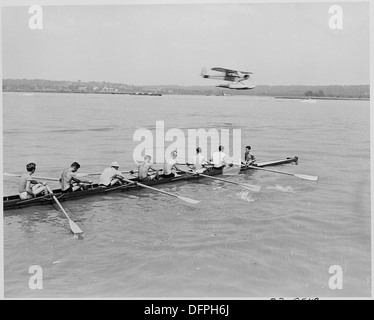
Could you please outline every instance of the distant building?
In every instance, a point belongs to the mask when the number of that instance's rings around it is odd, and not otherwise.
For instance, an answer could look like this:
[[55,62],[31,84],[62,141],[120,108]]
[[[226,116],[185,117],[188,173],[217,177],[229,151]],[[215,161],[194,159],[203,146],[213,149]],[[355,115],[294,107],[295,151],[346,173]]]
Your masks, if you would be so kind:
[[87,92],[87,87],[85,86],[80,86],[82,87],[78,87],[77,91],[80,92]]
[[100,91],[105,92],[111,92],[109,93],[113,92],[117,92],[119,90],[114,88],[109,87],[105,87]]

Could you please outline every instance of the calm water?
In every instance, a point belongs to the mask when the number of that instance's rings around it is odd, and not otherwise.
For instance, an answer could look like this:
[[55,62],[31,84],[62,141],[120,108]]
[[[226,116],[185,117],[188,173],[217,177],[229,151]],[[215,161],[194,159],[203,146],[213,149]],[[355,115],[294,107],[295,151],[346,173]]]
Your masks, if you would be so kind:
[[[3,149],[4,171],[22,173],[27,162],[37,162],[37,175],[55,177],[74,160],[82,164],[81,172],[99,172],[113,161],[119,161],[123,170],[133,168],[132,155],[134,147],[140,143],[132,140],[134,130],[143,127],[154,129],[157,120],[164,120],[166,128],[193,128],[242,129],[243,145],[250,144],[259,162],[298,155],[300,159],[298,166],[291,164],[273,168],[284,171],[320,176],[319,182],[306,181],[291,176],[259,171],[228,177],[234,181],[262,185],[262,191],[256,194],[233,185],[207,179],[196,182],[180,182],[158,188],[202,201],[198,206],[188,205],[176,199],[150,191],[119,193],[62,203],[70,216],[86,233],[84,240],[75,240],[63,215],[54,206],[32,207],[27,209],[6,211],[4,215],[4,231],[5,297],[188,297],[371,296],[370,142],[369,102],[341,101],[319,101],[315,104],[304,104],[297,101],[247,97],[164,96],[160,97],[109,95],[5,93],[3,99]],[[30,265],[40,265],[43,269],[43,290],[30,290],[28,286]],[[343,290],[331,290],[328,285],[331,265],[340,265],[343,271]],[[3,186],[5,195],[17,193],[18,179],[4,178]]]

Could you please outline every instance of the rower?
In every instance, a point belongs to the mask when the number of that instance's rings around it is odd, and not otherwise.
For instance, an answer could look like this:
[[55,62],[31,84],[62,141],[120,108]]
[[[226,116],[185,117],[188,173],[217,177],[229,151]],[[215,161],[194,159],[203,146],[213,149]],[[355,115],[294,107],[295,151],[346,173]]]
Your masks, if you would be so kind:
[[196,156],[193,157],[192,169],[196,172],[202,173],[207,170],[203,167],[203,165],[209,164],[208,162],[202,154],[202,150],[199,146],[196,150]]
[[[156,170],[152,168],[152,164],[150,163],[151,159],[151,156],[147,155],[144,158],[144,162],[139,165],[138,168],[138,181],[142,182],[146,181],[155,180],[153,179],[157,180],[159,179],[159,175],[158,170]],[[149,175],[149,170],[156,171],[156,175]]]
[[118,162],[112,162],[111,166],[104,169],[99,179],[99,186],[103,186],[107,187],[115,185],[123,185],[125,181],[122,179],[126,179],[125,178],[119,170],[119,166]]
[[45,183],[41,183],[37,181],[32,179],[31,175],[36,171],[36,164],[34,163],[27,163],[26,168],[27,172],[22,174],[21,176],[19,188],[19,196],[21,200],[24,200],[32,198],[37,196],[42,193],[47,193],[46,186],[45,188]]
[[224,147],[220,145],[218,151],[214,152],[212,161],[214,166],[213,165],[213,169],[219,170],[224,168],[226,165],[230,165],[229,164],[227,161],[227,157],[225,153],[224,152]]
[[255,161],[256,161],[255,156],[251,154],[251,146],[246,146],[245,153],[245,160],[244,164],[242,161],[242,164],[247,166],[254,165]]
[[164,174],[161,176],[164,178],[171,178],[176,176],[176,173],[172,173],[173,169],[178,171],[182,171],[177,167],[177,159],[176,161],[177,155],[177,150],[175,150],[171,152],[171,157],[164,162]]
[[80,167],[80,164],[76,162],[73,162],[70,167],[62,172],[60,180],[61,187],[62,193],[67,193],[79,190],[80,189],[84,189],[86,188],[86,184],[92,184],[92,181],[87,180],[79,178],[78,178],[76,174],[75,174]]

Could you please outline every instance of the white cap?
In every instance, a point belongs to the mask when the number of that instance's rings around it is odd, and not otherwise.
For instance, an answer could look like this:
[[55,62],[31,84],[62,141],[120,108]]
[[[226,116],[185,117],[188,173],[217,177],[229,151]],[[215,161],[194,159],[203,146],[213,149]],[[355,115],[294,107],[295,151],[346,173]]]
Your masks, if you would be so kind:
[[118,162],[112,162],[111,166],[114,167],[119,167],[119,166]]

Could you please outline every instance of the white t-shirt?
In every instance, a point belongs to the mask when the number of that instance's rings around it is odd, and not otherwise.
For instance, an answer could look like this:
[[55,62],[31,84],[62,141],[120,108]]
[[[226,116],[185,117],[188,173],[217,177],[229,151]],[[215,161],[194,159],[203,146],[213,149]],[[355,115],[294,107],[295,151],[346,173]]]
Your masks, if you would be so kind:
[[202,164],[207,161],[205,159],[205,157],[201,154],[199,154],[193,157],[193,164],[196,170],[197,170],[202,168]]
[[176,160],[172,158],[171,158],[167,160],[166,160],[164,164],[164,174],[167,175],[171,174],[172,172],[172,168],[177,164],[177,160]]
[[114,176],[115,177],[117,175],[121,175],[121,172],[112,167],[105,168],[101,175],[99,181],[99,186],[100,184],[108,186],[111,182]]
[[223,162],[226,160],[226,155],[225,153],[221,151],[218,151],[213,153],[213,161],[214,167],[218,167],[217,168],[222,166],[226,163]]

